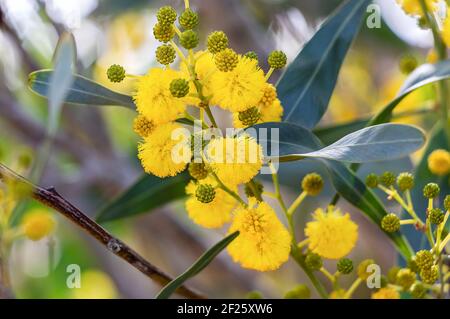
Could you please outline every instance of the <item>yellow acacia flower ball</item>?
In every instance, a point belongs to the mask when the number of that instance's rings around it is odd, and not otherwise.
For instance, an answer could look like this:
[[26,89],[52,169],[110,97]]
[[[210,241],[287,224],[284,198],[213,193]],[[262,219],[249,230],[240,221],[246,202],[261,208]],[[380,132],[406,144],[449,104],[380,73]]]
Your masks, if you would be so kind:
[[436,175],[441,176],[447,175],[450,171],[450,153],[447,151],[443,149],[439,149],[434,151],[429,155],[428,160],[428,165],[429,169],[432,173]]
[[170,91],[170,85],[173,80],[183,78],[183,73],[168,69],[152,68],[148,74],[139,78],[137,85],[137,89],[134,98],[138,112],[146,117],[151,122],[156,125],[163,124],[176,120],[185,110],[186,106],[185,101],[179,98],[173,97]]
[[37,241],[51,234],[55,230],[56,223],[51,213],[46,210],[40,209],[36,209],[27,214],[22,222],[22,225],[25,236],[31,240]]
[[231,72],[216,72],[212,75],[211,82],[211,90],[213,93],[212,104],[216,104],[233,112],[243,112],[251,107],[256,106],[263,96],[266,83],[263,71],[259,68],[256,60],[251,59],[240,56],[238,64]]
[[346,291],[343,289],[339,289],[331,292],[329,296],[330,299],[344,299],[346,294]]
[[284,226],[277,217],[273,209],[265,202],[257,204],[255,199],[251,199],[248,208],[238,208],[235,212],[235,216],[228,233],[239,231],[240,235],[228,246],[228,251],[234,261],[239,263],[242,267],[260,271],[268,271],[277,269],[288,260],[290,251],[290,244],[291,240],[290,235]]
[[73,289],[73,298],[78,299],[114,299],[118,297],[118,292],[115,284],[111,278],[106,274],[100,271],[96,270],[86,270],[88,271],[83,271],[81,275],[80,288]]
[[212,140],[208,145],[206,149],[206,158],[211,168],[221,181],[226,185],[237,185],[249,182],[254,177],[257,175],[263,164],[263,154],[262,147],[257,143],[255,139],[245,134],[241,134],[236,137],[217,138]]
[[[209,203],[202,203],[196,198],[195,194],[198,184],[193,181],[191,181],[186,188],[186,193],[190,195],[185,204],[188,215],[192,221],[201,226],[207,228],[219,228],[231,221],[231,213],[236,206],[237,203],[235,199],[223,190],[218,188],[215,189],[215,196],[213,201]],[[198,182],[201,184],[208,184],[216,187],[217,182],[213,178],[209,177]]]
[[400,299],[400,295],[398,291],[396,289],[388,287],[387,287],[379,289],[377,292],[372,293],[371,299]]
[[354,247],[358,238],[358,226],[350,219],[350,215],[348,213],[344,215],[337,209],[330,206],[327,212],[321,209],[317,209],[313,215],[314,221],[308,222],[306,226],[305,233],[309,240],[309,248],[314,252],[325,258],[332,259],[339,259],[347,255]]
[[[421,5],[420,0],[397,0],[397,1],[406,13],[413,16],[422,16],[423,14],[423,10]],[[437,4],[439,0],[425,0],[428,9],[432,10],[436,10],[436,4]]]
[[[211,87],[212,81],[212,75],[218,70],[214,62],[214,58],[212,54],[206,51],[200,51],[195,54],[196,63],[195,64],[195,70],[198,80],[202,83],[203,96],[210,96],[212,93]],[[198,106],[200,101],[198,98],[190,97],[189,96],[184,98],[187,104],[194,105]],[[190,78],[190,74],[187,68],[185,63],[180,64],[180,68],[183,73],[185,78]],[[190,92],[196,92],[196,89],[193,83],[194,82],[190,82]]]
[[191,157],[190,140],[190,134],[180,125],[173,123],[169,123],[157,127],[138,147],[138,156],[145,171],[146,172],[162,178],[176,175],[185,169]]

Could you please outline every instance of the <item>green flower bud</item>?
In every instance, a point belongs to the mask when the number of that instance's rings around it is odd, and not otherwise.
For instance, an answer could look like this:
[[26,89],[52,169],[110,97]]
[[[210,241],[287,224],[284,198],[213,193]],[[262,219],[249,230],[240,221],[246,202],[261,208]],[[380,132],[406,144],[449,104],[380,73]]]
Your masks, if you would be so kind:
[[315,196],[319,194],[322,190],[324,185],[322,177],[319,174],[315,173],[310,173],[303,178],[301,186],[302,186],[303,191],[304,191],[310,196]]
[[400,268],[401,267],[395,266],[391,268],[390,268],[388,272],[387,276],[389,283],[395,284],[396,283],[397,273],[399,272]]
[[298,285],[293,289],[289,291],[285,294],[284,299],[309,299],[311,298],[311,294],[310,290],[306,285],[302,284]]
[[380,183],[385,186],[388,187],[389,187],[395,184],[396,179],[395,175],[391,172],[387,171],[380,176]]
[[415,260],[416,263],[418,268],[421,270],[423,269],[427,269],[431,268],[434,263],[434,258],[431,252],[427,250],[421,250],[416,253]]
[[413,257],[407,261],[407,268],[408,268],[412,271],[416,273],[419,273],[420,271],[420,269],[418,265],[417,264],[416,259],[417,258]]
[[189,92],[189,83],[187,80],[183,79],[176,79],[171,82],[170,87],[170,91],[172,95],[173,96],[177,98],[182,98],[186,96]]
[[381,228],[385,231],[389,233],[393,233],[399,231],[400,229],[400,220],[397,216],[397,215],[391,213],[383,217],[383,218],[381,222]]
[[156,58],[159,63],[163,65],[169,65],[175,61],[176,55],[175,49],[172,46],[168,45],[162,45],[157,48],[156,53]]
[[238,117],[240,122],[246,127],[247,127],[257,124],[261,117],[261,114],[258,108],[259,107],[252,107],[243,112],[239,112]]
[[351,273],[352,272],[354,267],[353,265],[353,261],[351,259],[345,258],[343,258],[339,260],[337,264],[337,270],[341,273],[346,275]]
[[33,161],[33,155],[31,151],[29,150],[27,150],[20,153],[18,159],[19,166],[24,169],[28,169]]
[[198,201],[205,204],[210,203],[214,200],[216,194],[215,190],[213,186],[208,184],[201,184],[197,187],[195,195]]
[[430,268],[425,268],[421,270],[420,274],[421,280],[422,278],[423,283],[431,285],[435,283],[438,280],[439,276],[439,271],[437,266],[433,266]]
[[208,36],[207,41],[207,47],[209,51],[213,54],[216,54],[228,48],[229,43],[227,35],[224,32],[220,31],[214,31]]
[[399,174],[397,178],[397,184],[400,190],[402,191],[411,190],[414,186],[414,177],[411,173],[405,172],[400,174]]
[[166,43],[173,39],[175,35],[175,31],[173,27],[169,25],[170,26],[165,26],[158,23],[154,26],[153,30],[154,38],[161,42]]
[[429,183],[424,187],[423,192],[424,197],[431,199],[435,198],[439,195],[440,191],[440,188],[438,184],[434,183]]
[[157,17],[158,23],[164,26],[170,26],[176,21],[177,15],[175,9],[170,6],[164,6],[159,9],[157,13]]
[[408,54],[404,56],[403,56],[400,61],[399,66],[400,69],[403,74],[408,75],[414,71],[418,66],[418,62],[416,58],[412,55]]
[[244,53],[244,57],[258,61],[259,61],[259,58],[256,52],[252,51],[247,52],[245,55]]
[[184,31],[180,36],[180,44],[186,49],[194,49],[199,43],[199,38],[198,33],[192,30],[186,30],[188,31]]
[[444,200],[444,207],[446,211],[450,211],[450,195],[447,195]]
[[208,171],[206,165],[203,163],[196,163],[192,162],[194,163],[190,163],[188,169],[190,175],[194,178],[198,180],[202,180],[205,179],[208,175]]
[[311,252],[306,255],[305,261],[307,268],[314,271],[321,270],[319,269],[323,266],[323,262],[321,256],[317,254]]
[[115,83],[119,83],[123,81],[125,79],[126,73],[125,69],[122,66],[115,64],[109,67],[107,71],[107,76],[110,81]]
[[410,289],[411,296],[416,299],[421,299],[425,297],[427,292],[427,290],[424,286],[424,285],[418,282],[417,282],[413,284]]
[[383,288],[387,287],[389,283],[389,281],[387,277],[383,275],[381,275],[380,278],[380,287]]
[[264,299],[264,298],[261,292],[257,291],[250,291],[252,292],[248,292],[245,297],[247,299]]
[[396,278],[396,284],[400,286],[405,290],[408,290],[416,280],[416,274],[409,269],[407,268],[403,268],[398,271]]
[[190,9],[186,9],[181,15],[179,18],[179,22],[182,27],[187,30],[192,29],[193,29],[198,26],[199,22],[199,15],[195,12]]
[[359,278],[363,280],[367,280],[370,275],[371,277],[372,273],[370,272],[368,272],[368,267],[373,264],[375,264],[375,261],[372,259],[367,259],[365,260],[364,260],[358,265],[357,272]]
[[438,208],[434,208],[428,212],[428,217],[430,220],[430,222],[436,225],[437,225],[441,224],[444,220],[445,216],[445,214],[442,210]]
[[245,193],[248,198],[253,197],[257,197],[262,195],[264,188],[263,184],[258,181],[254,181],[255,186],[257,194],[254,194],[253,188],[248,185],[250,184],[245,184]]
[[287,63],[287,57],[285,53],[281,51],[274,51],[269,54],[268,61],[269,66],[274,69],[281,69],[285,67]]
[[214,59],[216,66],[220,71],[225,72],[229,72],[233,70],[237,65],[239,61],[239,58],[236,52],[231,49],[225,49],[220,52],[216,54]]
[[377,175],[372,173],[367,176],[366,179],[365,183],[367,187],[372,188],[376,188],[378,185],[378,177]]
[[417,22],[418,22],[418,26],[422,29],[424,30],[428,30],[430,28],[429,24],[427,20],[428,19],[424,17],[420,17]]

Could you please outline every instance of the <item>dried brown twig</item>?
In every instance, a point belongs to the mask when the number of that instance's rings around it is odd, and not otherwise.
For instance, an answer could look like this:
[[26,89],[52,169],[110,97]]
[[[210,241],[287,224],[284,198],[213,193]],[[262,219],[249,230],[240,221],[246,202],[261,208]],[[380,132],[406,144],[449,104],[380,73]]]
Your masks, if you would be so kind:
[[[172,278],[146,260],[123,242],[113,236],[102,227],[78,209],[65,199],[53,188],[44,189],[33,184],[4,165],[0,163],[0,178],[20,183],[31,189],[31,197],[37,201],[57,211],[63,215],[96,239],[110,251],[128,263],[155,282],[163,286],[172,281]],[[205,297],[185,286],[181,286],[177,291],[177,293],[187,298],[196,299],[203,299]]]

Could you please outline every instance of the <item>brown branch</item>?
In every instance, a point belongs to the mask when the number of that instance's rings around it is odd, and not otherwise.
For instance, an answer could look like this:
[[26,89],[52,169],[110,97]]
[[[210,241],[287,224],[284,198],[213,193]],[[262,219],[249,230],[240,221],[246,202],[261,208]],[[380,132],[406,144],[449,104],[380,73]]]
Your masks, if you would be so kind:
[[[96,239],[110,251],[124,260],[137,269],[142,273],[160,285],[164,286],[174,279],[172,278],[147,261],[136,252],[120,240],[114,237],[94,221],[66,200],[53,188],[45,189],[38,186],[34,185],[24,178],[11,170],[7,167],[0,163],[0,178],[20,183],[26,186],[32,190],[31,197],[37,201],[57,211],[63,215]],[[182,285],[176,292],[187,298],[196,299],[203,299],[205,297]]]

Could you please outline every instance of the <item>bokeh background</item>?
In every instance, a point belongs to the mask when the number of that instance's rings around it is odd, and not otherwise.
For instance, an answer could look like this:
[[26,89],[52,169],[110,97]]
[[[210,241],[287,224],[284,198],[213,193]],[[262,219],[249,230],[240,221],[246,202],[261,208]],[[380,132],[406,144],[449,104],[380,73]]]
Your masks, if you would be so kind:
[[[0,0],[0,160],[14,168],[23,154],[35,154],[44,141],[47,119],[47,102],[30,91],[27,86],[28,73],[36,70],[51,67],[53,54],[59,35],[66,30],[73,32],[78,50],[77,71],[119,92],[130,92],[134,89],[131,79],[119,84],[108,83],[105,73],[108,67],[115,63],[123,65],[130,74],[143,74],[156,63],[154,53],[158,43],[152,36],[155,12],[160,6],[170,4],[181,10],[183,1],[121,0]],[[51,156],[40,183],[45,186],[55,186],[58,191],[90,216],[95,217],[96,212],[138,179],[143,172],[136,157],[138,138],[132,131],[133,112],[117,107],[100,108],[79,106],[65,106]],[[11,266],[15,294],[20,298],[152,298],[159,288],[137,271],[110,253],[63,218],[58,216],[58,230],[52,238],[37,242],[19,241],[14,245]],[[432,34],[419,28],[415,20],[405,15],[393,0],[378,0],[384,20],[380,29],[370,29],[364,26],[346,60],[329,110],[320,127],[368,117],[394,97],[406,77],[398,68],[399,60],[406,54],[412,54],[423,64],[432,45]],[[204,40],[210,31],[221,29],[228,33],[232,47],[239,52],[256,51],[263,61],[274,48],[284,50],[291,61],[325,18],[343,1],[335,0],[192,0],[191,4],[201,15],[200,33]],[[146,214],[105,225],[108,229],[166,272],[174,276],[186,269],[204,251],[223,236],[225,230],[212,231],[201,229],[188,220],[181,201]],[[212,297],[243,297],[248,291],[259,290],[267,297],[279,298],[297,283],[309,283],[295,264],[287,263],[278,271],[265,274],[244,270],[232,262],[224,252],[204,272],[188,283]],[[375,259],[385,271],[396,262],[396,254],[385,236],[352,207],[341,200],[342,209],[350,212],[360,227],[360,241],[351,256],[356,262],[369,257]],[[432,87],[425,87],[410,95],[397,110],[397,121],[416,124],[428,130],[436,120],[433,114],[420,118],[411,114],[433,107],[434,91]],[[301,167],[288,165],[282,169],[283,190],[291,200],[298,194],[302,177],[313,170],[322,171],[320,166],[306,161]],[[388,169],[398,172],[411,169],[419,153],[406,160],[364,166],[359,174],[378,173]],[[298,216],[298,225],[302,225],[315,208],[326,206],[334,192],[328,181],[326,190],[320,197],[307,200]],[[82,271],[83,289],[69,289],[66,284],[67,265],[78,264]],[[357,291],[357,297],[368,297],[370,292],[362,287]],[[38,205],[29,201],[24,211]],[[353,278],[344,279],[351,283]]]

